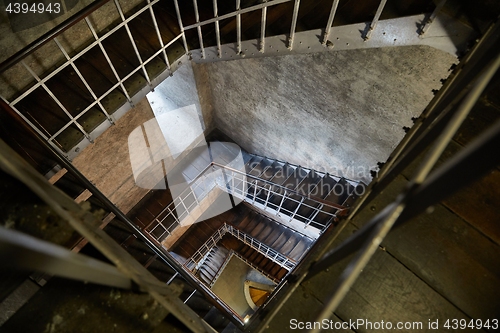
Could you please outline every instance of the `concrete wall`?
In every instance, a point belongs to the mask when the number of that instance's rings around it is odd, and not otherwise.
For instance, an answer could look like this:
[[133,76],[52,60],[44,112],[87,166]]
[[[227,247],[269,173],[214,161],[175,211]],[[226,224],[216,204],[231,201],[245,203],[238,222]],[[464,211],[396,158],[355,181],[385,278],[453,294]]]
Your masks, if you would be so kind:
[[207,71],[215,113],[215,125],[248,151],[278,159],[366,182],[370,180],[369,171],[379,160],[384,162],[404,135],[402,127],[412,125],[411,117],[419,116],[433,96],[432,90],[441,87],[440,79],[448,77],[450,65],[457,60],[453,56],[425,46],[342,51],[240,60],[197,65],[193,69]]

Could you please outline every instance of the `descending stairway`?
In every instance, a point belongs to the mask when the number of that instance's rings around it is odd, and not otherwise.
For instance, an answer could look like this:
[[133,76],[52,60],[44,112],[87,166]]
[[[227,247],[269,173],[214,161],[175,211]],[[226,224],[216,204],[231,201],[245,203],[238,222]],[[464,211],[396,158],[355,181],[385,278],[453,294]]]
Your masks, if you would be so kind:
[[312,244],[314,240],[294,230],[276,222],[263,215],[251,210],[250,211],[246,218],[242,220],[233,222],[235,227],[254,238],[284,255],[296,261],[299,261]]
[[[331,203],[349,208],[359,196],[363,194],[366,186],[363,182],[351,180],[344,177],[340,177],[269,158],[242,151],[246,173],[251,176],[247,178],[248,184],[244,200],[262,209],[272,209],[281,216],[286,215],[285,220],[294,219],[323,231],[331,223],[336,223],[335,215],[339,210],[321,202]],[[218,142],[217,149],[218,159],[214,161],[221,164],[228,163],[228,156],[235,156],[234,148]],[[234,187],[242,189],[241,182],[236,181]],[[229,180],[228,186],[233,183]],[[223,149],[227,150],[225,155]]]
[[229,253],[229,252],[225,247],[215,246],[210,250],[202,264],[198,269],[197,275],[206,285],[210,286],[216,277],[219,271],[223,265]]
[[234,237],[230,235],[225,235],[219,243],[229,249],[233,250],[251,263],[263,272],[263,273],[276,282],[279,282],[288,272],[288,270],[282,267],[268,258],[251,247],[245,244]]
[[173,269],[154,253],[141,241],[135,238],[124,225],[115,219],[106,226],[105,231],[114,239],[155,276],[160,280],[168,284],[175,283],[179,283],[183,285],[183,291],[180,298],[211,326],[220,332],[226,328],[230,322],[223,314],[218,310],[190,285]]

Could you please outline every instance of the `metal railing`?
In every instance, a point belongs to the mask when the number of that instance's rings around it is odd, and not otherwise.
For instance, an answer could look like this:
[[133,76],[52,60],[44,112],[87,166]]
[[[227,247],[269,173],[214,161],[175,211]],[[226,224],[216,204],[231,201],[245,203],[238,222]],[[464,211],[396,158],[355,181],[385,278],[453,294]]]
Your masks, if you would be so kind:
[[143,229],[157,241],[160,242],[171,234],[194,209],[199,206],[201,200],[206,197],[209,192],[214,189],[215,185],[214,174],[210,173],[206,174],[207,167],[167,206]]
[[290,271],[294,268],[297,263],[295,260],[288,257],[282,254],[263,243],[234,227],[230,225],[226,225],[227,232],[243,242],[245,244],[249,246],[253,249],[260,253],[275,263],[286,269]]
[[[304,224],[304,228],[315,227],[321,233],[325,231],[334,219],[346,213],[349,209],[313,196],[309,196],[289,188],[271,182],[230,167],[212,161],[186,188],[186,189],[158,214],[144,229],[151,237],[160,242],[170,235],[195,208],[199,206],[201,200],[206,197],[209,192],[217,188],[260,208],[269,211],[278,216],[286,215],[288,222],[296,220]],[[323,224],[313,221],[319,213],[330,217],[328,223]],[[283,204],[287,201],[294,202],[297,206],[293,211],[285,208]],[[309,216],[303,216],[298,213],[303,206],[310,209]],[[275,204],[268,199],[274,196],[278,197],[281,204]],[[311,237],[297,230],[293,230],[309,238]],[[258,197],[261,193],[265,194],[265,199]],[[216,171],[222,171],[222,177]]]
[[[304,223],[304,229],[310,226],[317,228],[321,232],[325,231],[333,220],[347,212],[348,208],[295,190],[272,182],[227,166],[222,165],[218,163],[212,163],[217,168],[223,169],[228,180],[227,182],[221,183],[220,179],[217,179],[217,185],[222,189],[229,189],[229,194],[233,195],[253,205],[260,204],[263,210],[272,209],[277,216],[286,215],[289,223],[295,219]],[[328,223],[324,224],[316,222],[314,219],[320,212],[330,217]],[[292,211],[284,207],[284,203],[290,201],[298,205]],[[304,207],[310,209],[310,215],[304,216],[299,214],[300,209]],[[279,198],[279,204],[274,203],[270,198]],[[335,191],[334,187],[331,191]]]
[[208,240],[188,259],[184,265],[187,269],[194,272],[202,265],[207,255],[213,247],[215,247],[225,234],[229,233],[230,234],[267,258],[289,271],[293,269],[297,263],[294,259],[290,258],[285,255],[280,253],[269,246],[261,242],[247,234],[232,226],[224,223],[220,228],[216,230]]
[[[353,208],[350,215],[327,237],[316,243],[306,259],[296,268],[294,279],[280,295],[280,299],[267,309],[265,319],[258,324],[257,332],[263,332],[274,316],[278,314],[284,303],[298,288],[300,284],[341,261],[350,255],[356,254],[333,284],[333,292],[327,300],[322,311],[314,320],[320,322],[324,319],[330,318],[387,234],[391,229],[402,225],[423,212],[426,208],[439,203],[443,199],[479,179],[500,163],[500,155],[494,153],[500,144],[500,120],[493,124],[464,148],[441,165],[436,165],[439,157],[441,156],[472,108],[500,68],[500,54],[497,47],[500,34],[500,22],[496,21],[455,70],[452,77],[433,99],[415,127],[401,143],[379,174],[379,178],[373,181],[364,195]],[[345,226],[359,215],[354,215],[363,209],[369,209],[370,201],[408,167],[426,148],[430,148],[406,186],[397,197],[356,232],[338,246],[333,248],[331,246]],[[315,327],[309,332],[320,332]]]
[[227,232],[225,224],[224,224],[212,234],[212,235],[186,262],[184,265],[186,268],[192,271],[196,271],[203,263],[211,249],[217,245],[217,244]]
[[[151,91],[154,87],[153,79],[146,69],[146,65],[150,64],[159,55],[165,63],[165,68],[170,74],[172,70],[166,50],[181,38],[185,39],[183,32],[165,44],[162,39],[153,6],[161,0],[148,1],[145,5],[132,15],[126,17],[118,0],[113,0],[121,21],[105,34],[99,36],[94,26],[88,18],[91,13],[110,0],[96,2],[83,10],[33,43],[10,58],[0,65],[1,73],[18,63],[23,65],[36,82],[21,94],[9,102],[6,97],[1,98],[6,103],[46,141],[65,156],[68,152],[68,147],[63,147],[57,140],[58,136],[71,126],[75,126],[80,133],[90,142],[95,138],[77,121],[92,109],[96,107],[103,114],[110,124],[114,124],[114,117],[110,114],[116,110],[108,110],[103,106],[102,101],[118,88],[124,95],[132,107],[133,105],[132,97],[123,83],[140,71],[145,78]],[[61,109],[67,118],[64,125],[53,133],[51,133],[41,125],[32,116],[24,114],[15,106],[21,101],[28,96],[38,88],[42,88]],[[87,107],[73,116],[75,110],[68,110],[58,98],[56,93],[49,88],[45,83],[69,66],[71,66],[91,96],[92,100]],[[95,46],[99,47],[116,80],[115,84],[100,96],[97,95],[78,67],[76,61]],[[120,77],[113,62],[103,44],[104,41],[121,28],[125,28],[131,44],[138,60],[139,65],[124,77]],[[160,47],[148,59],[143,59],[138,49],[129,27],[130,22],[148,10],[156,32]],[[49,73],[41,78],[23,59],[35,51],[35,50],[53,40],[64,57],[66,61]],[[56,37],[83,19],[93,38],[93,42],[71,57]]]

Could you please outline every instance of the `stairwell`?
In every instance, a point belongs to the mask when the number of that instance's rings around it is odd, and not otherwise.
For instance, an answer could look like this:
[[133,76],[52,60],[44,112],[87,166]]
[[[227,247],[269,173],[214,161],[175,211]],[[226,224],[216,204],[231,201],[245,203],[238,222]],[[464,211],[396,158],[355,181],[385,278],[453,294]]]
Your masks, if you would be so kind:
[[[135,17],[127,22],[137,46],[128,42],[129,36],[124,25],[115,30],[120,21],[96,33],[96,38],[107,36],[84,52],[70,52],[69,56],[75,61],[76,69],[68,62],[65,67],[51,73],[38,73],[41,83],[32,82],[31,86],[20,90],[8,98],[8,102],[47,140],[66,156],[73,158],[83,146],[82,141],[91,141],[107,127],[114,123],[126,110],[159,82],[175,70],[176,62],[186,51],[181,41],[181,31],[171,14],[174,10],[171,3],[164,9],[159,1],[154,10],[164,11],[164,15],[157,15],[158,21],[152,21],[145,10],[140,6],[126,13],[125,17]],[[239,194],[243,200],[261,210],[261,214],[251,211],[245,219],[232,222],[234,226],[294,260],[300,260],[320,233],[331,225],[338,223],[336,218],[343,209],[350,207],[363,192],[364,184],[291,164],[256,155],[244,154],[247,173],[255,178],[249,180],[246,192]],[[180,298],[190,306],[213,327],[220,331],[237,330],[234,326],[194,288],[185,283],[176,271],[162,260],[117,220],[111,220],[104,228],[125,249],[162,281],[168,284],[179,282],[185,286]],[[284,278],[287,273],[284,269],[247,245],[237,244],[228,236],[221,242],[278,280]],[[145,213],[135,212],[134,219],[139,226],[158,238],[164,237],[148,228],[152,217],[156,218],[166,202],[152,203],[156,207]],[[67,175],[56,185],[76,197],[83,193],[75,188],[71,176]],[[278,19],[279,15],[273,14],[268,22],[280,33],[288,29],[288,24]],[[305,20],[297,25],[307,27],[307,20],[314,21],[311,16],[315,7],[309,4],[306,11],[298,16]],[[186,33],[190,45],[196,44],[195,28]],[[90,196],[89,201],[95,211],[101,208],[100,203]],[[341,19],[345,23],[372,16],[372,14],[360,15],[351,20]],[[231,42],[231,21],[225,29],[228,33],[224,40]],[[196,50],[192,53],[201,60],[201,51]],[[315,229],[316,235],[302,235]],[[211,258],[217,257],[217,267],[221,257],[214,253]],[[242,7],[252,6],[253,2],[245,2]],[[167,222],[168,226],[174,223],[174,215],[170,215],[173,219]],[[293,7],[290,1],[286,6],[292,12]],[[152,38],[155,34],[160,36],[160,40]],[[159,33],[154,24],[160,25]],[[211,46],[218,42],[214,38]],[[257,30],[254,26],[247,31]],[[180,241],[187,241],[188,235]],[[208,280],[211,274],[203,276]],[[38,114],[32,110],[42,110]],[[92,252],[90,247],[84,251]],[[290,11],[289,20],[293,19]]]

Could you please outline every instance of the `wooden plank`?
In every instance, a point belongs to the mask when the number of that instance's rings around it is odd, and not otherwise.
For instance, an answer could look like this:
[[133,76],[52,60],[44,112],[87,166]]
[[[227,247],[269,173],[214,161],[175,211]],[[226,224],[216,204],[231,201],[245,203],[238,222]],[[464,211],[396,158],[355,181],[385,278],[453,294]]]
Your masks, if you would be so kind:
[[[299,323],[292,320],[303,321],[312,321],[316,318],[310,315],[321,312],[319,311],[323,308],[323,304],[318,299],[312,295],[303,287],[300,286],[293,295],[292,298],[285,303],[282,308],[273,319],[266,330],[268,332],[288,332],[292,330],[299,331],[307,331],[304,329],[299,329]],[[332,315],[331,319],[334,324],[343,322],[338,316]],[[348,329],[334,330],[336,329],[330,331],[333,332],[353,333],[353,331]]]
[[494,241],[500,245],[500,233],[499,214],[498,210],[500,206],[500,172],[496,168],[484,177],[463,189],[444,201],[443,204]]
[[[423,214],[390,233],[383,243],[389,253],[406,266],[414,273],[464,312],[475,318],[486,318],[497,315],[500,307],[500,257],[500,246],[492,241],[481,232],[442,205],[436,205],[432,213]],[[383,208],[385,204],[397,195],[399,189],[403,188],[407,181],[400,175],[387,189],[382,197],[376,198],[372,204],[378,210]],[[376,213],[370,209],[366,210],[352,221],[359,227],[372,216]],[[458,201],[462,205],[464,210],[471,209],[471,205],[465,197]],[[467,198],[471,197],[470,193],[466,192]]]
[[80,203],[88,200],[92,195],[92,193],[87,189],[85,189],[75,200],[76,203]]
[[60,179],[67,173],[67,170],[64,168],[63,168],[60,170],[51,177],[48,181],[50,184],[54,184]]
[[[468,319],[466,315],[418,277],[395,258],[381,248],[373,257],[344,299],[335,313],[340,318],[346,321],[351,320],[364,319],[374,322],[383,320],[387,322],[422,322],[425,326],[429,320],[444,322],[447,318]],[[326,301],[333,290],[334,283],[348,263],[349,258],[329,268],[329,270],[321,273],[302,284],[311,294],[322,302]],[[337,244],[357,229],[349,223],[336,241]],[[366,328],[359,328],[359,331],[366,331]]]
[[500,119],[500,111],[496,108],[484,98],[479,100],[470,113],[455,135],[454,140],[461,145],[465,146],[482,132],[490,126],[494,124],[496,120]]

